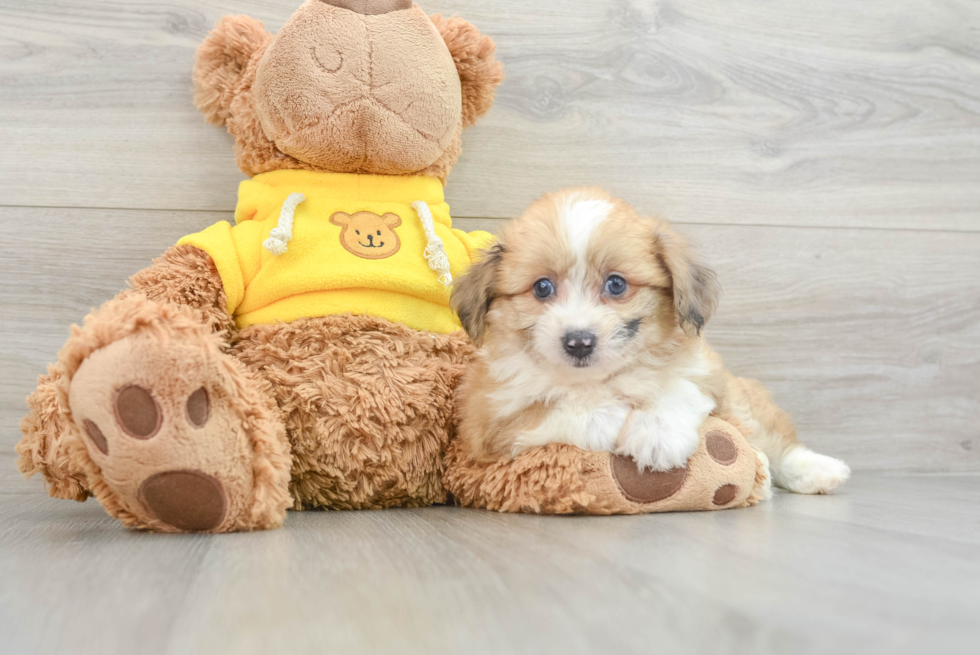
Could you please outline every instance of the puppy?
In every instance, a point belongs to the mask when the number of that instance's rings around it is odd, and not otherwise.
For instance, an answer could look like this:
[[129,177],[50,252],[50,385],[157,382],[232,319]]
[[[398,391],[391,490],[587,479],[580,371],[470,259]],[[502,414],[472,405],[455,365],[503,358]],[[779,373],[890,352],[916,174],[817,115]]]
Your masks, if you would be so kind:
[[811,451],[798,443],[792,422],[757,381],[732,377],[701,334],[717,303],[721,290],[713,272],[693,259],[681,237],[664,221],[639,216],[631,206],[599,189],[576,188],[543,197],[506,228],[498,240],[454,287],[452,303],[478,351],[460,387],[461,418],[460,435],[475,458],[487,460],[516,455],[526,449],[548,443],[567,443],[589,450],[602,450],[632,457],[641,469],[666,470],[684,465],[699,445],[698,428],[711,413],[734,416],[752,431],[749,441],[769,458],[774,484],[798,493],[827,493],[843,483],[851,472],[844,462]]

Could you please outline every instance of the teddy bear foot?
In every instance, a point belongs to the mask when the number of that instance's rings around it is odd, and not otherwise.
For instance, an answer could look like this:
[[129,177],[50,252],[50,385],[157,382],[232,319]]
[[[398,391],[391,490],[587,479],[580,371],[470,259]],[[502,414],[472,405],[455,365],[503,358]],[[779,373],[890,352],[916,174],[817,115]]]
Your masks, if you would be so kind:
[[732,424],[711,416],[699,429],[700,445],[685,466],[666,471],[640,470],[633,459],[604,452],[584,451],[566,444],[550,444],[530,449],[515,458],[490,463],[474,461],[465,454],[461,439],[452,443],[447,454],[446,485],[459,505],[509,512],[528,512],[548,514],[638,514],[656,512],[714,510],[751,506],[771,496],[768,463],[765,456],[751,446]]
[[82,363],[72,379],[69,397],[72,416],[82,435],[89,456],[97,468],[101,484],[92,485],[96,495],[109,512],[131,527],[172,532],[224,532],[274,527],[282,523],[288,501],[288,452],[281,424],[262,388],[237,361],[220,351],[211,340],[161,340],[151,333],[136,333],[95,351]]
[[712,416],[699,429],[701,439],[699,449],[691,457],[685,466],[667,471],[640,471],[633,460],[619,456],[611,457],[609,469],[617,490],[626,503],[619,508],[622,513],[691,510],[707,510],[751,506],[771,497],[771,485],[767,458],[749,444],[733,426]]

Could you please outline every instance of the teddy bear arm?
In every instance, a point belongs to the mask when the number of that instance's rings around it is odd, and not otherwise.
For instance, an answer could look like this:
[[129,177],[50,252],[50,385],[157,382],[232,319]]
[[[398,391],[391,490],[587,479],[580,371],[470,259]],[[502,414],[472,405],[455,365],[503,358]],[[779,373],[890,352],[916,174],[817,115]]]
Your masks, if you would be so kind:
[[227,310],[227,299],[222,280],[211,257],[203,251],[193,246],[183,245],[170,248],[150,266],[132,277],[130,281],[131,289],[152,301],[173,303],[198,310],[212,332],[229,331],[235,323]]

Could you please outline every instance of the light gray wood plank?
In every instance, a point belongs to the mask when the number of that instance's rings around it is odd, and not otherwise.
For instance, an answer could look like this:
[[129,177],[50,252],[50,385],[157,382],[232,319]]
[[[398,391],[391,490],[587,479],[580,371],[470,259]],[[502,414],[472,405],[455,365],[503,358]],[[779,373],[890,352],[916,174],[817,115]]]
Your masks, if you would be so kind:
[[[660,211],[683,222],[885,227],[980,231],[980,61],[976,44],[980,26],[980,4],[958,0],[895,0],[888,2],[787,2],[703,0],[531,3],[520,0],[427,0],[427,11],[463,14],[496,39],[509,74],[493,112],[466,137],[464,158],[451,178],[448,194],[458,216],[512,217],[540,193],[571,184],[604,184],[648,211]],[[229,210],[238,179],[228,136],[202,122],[191,105],[190,72],[195,48],[221,13],[250,13],[277,30],[299,0],[184,0],[111,3],[101,0],[0,0],[0,172],[0,205]]]
[[[198,231],[220,220],[234,220],[230,212],[195,212],[10,208],[0,208],[0,223],[11,239],[0,239],[0,275],[4,281],[0,294],[0,394],[0,489],[25,487],[16,468],[13,447],[20,437],[18,425],[26,410],[25,397],[36,387],[35,380],[57,356],[57,352],[68,336],[71,324],[81,324],[86,314],[123,289],[129,276],[147,266],[183,235]],[[26,485],[36,491],[42,488],[38,477]]]
[[[725,290],[719,312],[707,328],[708,337],[735,373],[761,379],[775,394],[777,402],[795,415],[802,439],[814,448],[844,458],[858,470],[980,471],[980,234],[961,233],[731,226],[678,225],[718,273]],[[124,287],[125,280],[183,235],[229,217],[229,213],[74,209],[0,208],[6,238],[0,241],[0,276],[7,282],[0,294],[0,417],[0,489],[41,489],[40,481],[22,482],[15,470],[11,448],[19,437],[17,425],[24,412],[24,399],[68,335],[69,326]],[[463,229],[496,229],[503,223],[493,219],[457,219]]]
[[697,245],[705,260],[716,268],[725,291],[715,319],[707,327],[705,332],[735,374],[760,379],[774,393],[776,402],[793,414],[802,440],[813,448],[843,457],[863,470],[980,471],[980,235],[899,231],[684,225],[679,228]]
[[400,511],[290,514],[283,529],[264,533],[210,536],[165,536],[126,532],[92,502],[81,505],[24,495],[0,495],[0,650],[13,653],[295,653],[596,653],[696,652],[701,653],[969,653],[980,639],[977,546],[980,541],[980,476],[915,477],[863,474],[835,497],[801,497],[782,494],[757,508],[713,513],[584,518],[517,516],[451,508]]

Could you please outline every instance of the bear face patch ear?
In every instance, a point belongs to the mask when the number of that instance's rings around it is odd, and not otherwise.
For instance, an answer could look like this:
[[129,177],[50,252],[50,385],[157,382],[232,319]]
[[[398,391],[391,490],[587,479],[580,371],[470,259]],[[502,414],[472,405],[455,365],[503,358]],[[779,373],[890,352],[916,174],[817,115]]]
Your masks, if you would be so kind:
[[462,88],[462,119],[464,128],[471,126],[490,109],[494,101],[496,88],[500,85],[504,77],[502,64],[495,59],[495,43],[491,38],[480,33],[475,26],[463,19],[455,16],[447,18],[437,14],[429,17],[442,36],[456,64]]
[[401,218],[396,214],[388,212],[382,218],[382,223],[389,228],[393,229],[399,227],[401,224]]
[[332,214],[329,220],[333,224],[339,226],[344,227],[350,224],[352,217],[351,215],[341,211]]
[[249,63],[273,39],[272,35],[266,32],[261,22],[247,16],[225,16],[219,20],[215,27],[198,48],[193,76],[195,88],[195,106],[202,112],[209,123],[225,125],[231,113],[231,106]]

